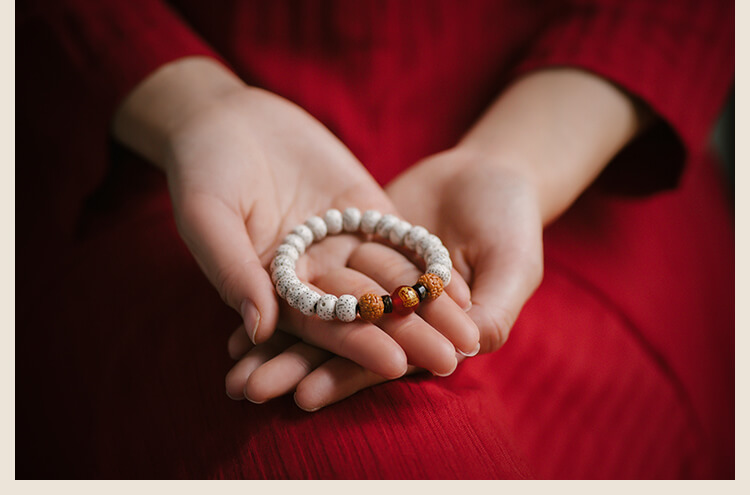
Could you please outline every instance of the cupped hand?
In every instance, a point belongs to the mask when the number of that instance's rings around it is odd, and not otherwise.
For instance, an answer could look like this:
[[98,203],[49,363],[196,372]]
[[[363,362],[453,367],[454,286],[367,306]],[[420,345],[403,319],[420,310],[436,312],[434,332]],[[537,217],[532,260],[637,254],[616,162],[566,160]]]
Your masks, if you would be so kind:
[[[479,327],[481,334],[481,352],[490,352],[499,348],[505,341],[521,308],[540,282],[542,274],[542,222],[534,188],[524,176],[490,159],[456,149],[426,159],[403,174],[387,187],[387,191],[401,212],[410,212],[405,218],[416,225],[423,225],[443,239],[461,276],[470,283],[472,304],[468,314]],[[247,351],[242,361],[243,373],[249,373],[247,397],[259,402],[296,390],[295,399],[301,408],[313,411],[387,380],[350,360],[326,352],[282,334],[267,344],[253,348],[242,333],[235,333],[229,340],[229,353],[236,359]],[[381,272],[379,276],[384,286],[391,286],[401,279]],[[393,272],[408,271],[418,274],[418,267],[404,260],[403,267]],[[365,273],[377,272],[373,266],[354,262]],[[419,371],[413,365],[408,372]],[[476,354],[476,350],[463,356]]]
[[400,211],[409,212],[407,218],[411,223],[423,225],[440,236],[450,253],[455,268],[470,286],[472,306],[469,314],[480,330],[481,352],[493,352],[502,346],[523,306],[541,282],[543,270],[542,234],[543,222],[536,185],[517,163],[504,163],[499,158],[473,153],[459,147],[428,158],[401,175],[386,188],[387,192]]
[[[260,343],[268,339],[278,327],[315,346],[340,355],[383,377],[393,378],[405,374],[408,362],[443,375],[456,367],[455,349],[473,349],[478,341],[478,331],[457,302],[468,303],[468,287],[460,282],[451,285],[450,295],[421,314],[402,318],[383,318],[374,324],[361,321],[345,323],[304,316],[278,299],[267,269],[278,246],[293,227],[312,215],[351,206],[391,213],[397,212],[391,201],[358,161],[326,128],[297,106],[280,97],[258,89],[246,88],[225,94],[217,104],[205,107],[175,129],[164,161],[178,229],[198,263],[227,303],[242,314],[244,331],[253,342]],[[399,284],[413,283],[415,267],[397,251],[350,234],[328,238],[311,246],[297,263],[298,278],[323,294],[388,293],[395,275],[400,275]],[[227,376],[227,393],[242,397],[249,374],[241,362]],[[404,262],[413,269],[404,271]]]

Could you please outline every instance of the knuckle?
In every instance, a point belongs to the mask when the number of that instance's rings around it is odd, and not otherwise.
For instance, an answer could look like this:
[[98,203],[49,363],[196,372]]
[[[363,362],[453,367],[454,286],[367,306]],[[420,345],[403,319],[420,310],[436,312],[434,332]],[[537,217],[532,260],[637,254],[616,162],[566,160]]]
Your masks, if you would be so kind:
[[219,267],[216,271],[213,278],[215,287],[222,298],[224,302],[231,305],[231,294],[233,294],[236,286],[237,285],[235,269],[231,267]]

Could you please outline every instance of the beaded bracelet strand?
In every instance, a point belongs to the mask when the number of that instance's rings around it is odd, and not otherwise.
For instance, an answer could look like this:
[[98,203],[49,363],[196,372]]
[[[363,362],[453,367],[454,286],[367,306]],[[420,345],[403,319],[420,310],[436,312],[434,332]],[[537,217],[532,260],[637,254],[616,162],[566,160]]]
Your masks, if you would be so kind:
[[[362,214],[358,208],[350,207],[342,212],[336,209],[330,209],[322,216],[312,216],[303,224],[297,226],[285,237],[270,266],[271,277],[279,296],[307,316],[315,314],[322,319],[329,320],[336,318],[344,322],[355,321],[358,312],[362,320],[373,321],[388,313],[404,315],[414,312],[421,301],[437,299],[450,282],[452,265],[449,253],[439,238],[420,226],[415,226],[390,214],[383,215],[376,210],[367,210]],[[326,237],[344,232],[353,233],[359,231],[366,234],[375,234],[397,246],[403,245],[414,251],[425,260],[427,268],[413,286],[404,285],[397,288],[389,295],[364,294],[358,299],[349,293],[338,297],[332,294],[320,295],[298,279],[295,270],[296,262],[310,245]]]

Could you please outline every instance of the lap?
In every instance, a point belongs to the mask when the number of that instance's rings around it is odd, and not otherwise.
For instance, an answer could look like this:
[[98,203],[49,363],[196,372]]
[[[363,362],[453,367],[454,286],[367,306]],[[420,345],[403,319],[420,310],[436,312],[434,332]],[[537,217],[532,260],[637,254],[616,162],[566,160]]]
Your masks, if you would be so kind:
[[[313,414],[301,412],[288,396],[260,406],[226,398],[223,378],[231,363],[225,349],[228,334],[241,320],[220,301],[176,235],[165,191],[157,189],[153,198],[136,208],[107,213],[98,228],[76,246],[61,273],[50,283],[43,311],[28,312],[19,323],[19,404],[18,439],[25,444],[18,453],[19,478],[25,472],[64,477],[335,478],[677,477],[715,474],[701,450],[709,437],[720,435],[712,421],[727,412],[725,392],[721,404],[706,405],[705,389],[727,378],[718,371],[698,381],[684,365],[696,357],[695,343],[680,341],[686,334],[703,343],[706,320],[694,321],[685,329],[684,319],[726,310],[727,275],[724,265],[713,279],[701,268],[669,278],[652,270],[666,255],[668,271],[709,255],[710,244],[688,246],[674,237],[710,228],[711,218],[689,228],[672,217],[654,218],[666,206],[656,204],[651,210],[594,196],[578,205],[547,233],[546,279],[522,313],[507,345],[495,354],[469,359],[448,379],[419,376],[378,386]],[[680,302],[697,300],[695,280],[715,283],[721,290],[696,308],[680,308]],[[652,249],[648,252],[616,251],[608,243],[634,244],[646,224]],[[727,355],[726,343],[699,356],[700,366],[710,366]],[[606,208],[607,229],[590,221],[590,207]],[[733,330],[721,322],[719,340]],[[682,231],[666,228],[675,221]],[[726,256],[726,242],[718,248]]]

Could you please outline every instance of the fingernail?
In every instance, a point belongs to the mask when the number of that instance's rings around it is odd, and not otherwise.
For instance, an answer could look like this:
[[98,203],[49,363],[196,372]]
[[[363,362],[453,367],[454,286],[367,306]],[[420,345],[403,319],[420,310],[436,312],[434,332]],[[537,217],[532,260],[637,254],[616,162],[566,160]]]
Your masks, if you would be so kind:
[[477,343],[476,347],[475,348],[472,352],[468,353],[464,353],[463,351],[459,350],[457,350],[460,354],[466,357],[472,357],[476,355],[477,355],[480,350],[480,343]]
[[243,400],[242,399],[242,397],[235,397],[231,395],[230,394],[228,390],[227,389],[226,393],[229,398],[235,401]]
[[[256,345],[255,337],[260,323],[260,313],[254,304],[248,299],[244,299],[241,305],[241,312],[246,330],[251,339],[253,345]],[[252,325],[252,328],[249,326]]]
[[470,300],[467,306],[468,307],[463,308],[464,311],[467,312],[471,309],[473,305],[471,301]]
[[266,402],[267,401],[256,401],[247,396],[247,394],[245,390],[244,393],[244,398],[248,401],[254,404],[262,404]]
[[446,377],[451,375],[456,369],[458,365],[458,361],[457,358],[453,367],[449,372],[442,374],[432,371],[430,372],[435,376],[442,377]]
[[314,412],[321,409],[321,407],[311,408],[310,409],[302,407],[297,400],[296,394],[294,394],[293,397],[293,399],[295,403],[298,407],[304,411],[309,412]]

